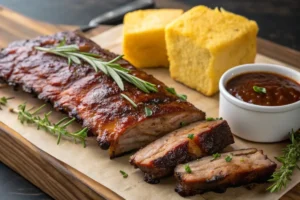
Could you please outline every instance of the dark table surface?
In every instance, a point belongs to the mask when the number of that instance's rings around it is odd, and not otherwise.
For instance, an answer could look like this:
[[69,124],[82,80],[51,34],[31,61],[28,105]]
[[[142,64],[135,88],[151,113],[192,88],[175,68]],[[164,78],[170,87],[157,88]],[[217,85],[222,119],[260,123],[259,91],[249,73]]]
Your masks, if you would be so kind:
[[[259,1],[253,0],[231,0],[227,1],[221,0],[161,0],[156,0],[157,7],[163,7],[182,8],[186,10],[195,5],[203,4],[212,7],[222,7],[230,11],[240,14],[257,21],[260,27],[259,36],[272,41],[300,51],[300,0],[263,0]],[[0,0],[0,5],[4,6],[30,17],[52,23],[79,25],[88,24],[89,20],[98,15],[121,5],[131,0],[40,0]],[[0,162],[0,200],[41,200],[52,199],[48,195],[44,193],[25,179]]]

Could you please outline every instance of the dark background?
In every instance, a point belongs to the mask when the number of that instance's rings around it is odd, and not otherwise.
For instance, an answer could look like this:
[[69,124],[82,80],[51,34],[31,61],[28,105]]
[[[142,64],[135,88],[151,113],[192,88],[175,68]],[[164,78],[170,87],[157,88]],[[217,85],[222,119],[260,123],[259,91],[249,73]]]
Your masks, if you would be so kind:
[[[300,50],[300,0],[156,0],[157,7],[182,8],[186,10],[193,6],[201,4],[209,6],[213,8],[217,6],[232,12],[243,15],[258,22],[260,29],[259,36],[263,38],[271,40],[275,42],[295,49]],[[101,14],[133,0],[0,0],[0,4],[30,17],[52,23],[78,25],[86,25],[93,18]]]
[[[260,28],[259,35],[261,37],[300,51],[300,0],[210,0],[156,0],[157,7],[180,8],[187,10],[193,6],[201,4],[209,6],[213,8],[217,6],[257,21]],[[35,19],[57,24],[86,25],[93,18],[101,14],[133,0],[44,0],[0,0],[0,5],[7,7],[13,10]],[[45,200],[51,198],[6,166],[0,162],[0,200]]]

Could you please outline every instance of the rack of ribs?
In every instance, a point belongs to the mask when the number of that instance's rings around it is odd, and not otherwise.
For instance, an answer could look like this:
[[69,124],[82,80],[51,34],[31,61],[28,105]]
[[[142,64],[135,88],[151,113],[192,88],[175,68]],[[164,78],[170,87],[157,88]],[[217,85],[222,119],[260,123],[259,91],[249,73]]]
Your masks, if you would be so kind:
[[234,141],[230,128],[225,120],[218,120],[216,121],[210,121],[196,122],[180,129],[174,131],[156,140],[134,154],[130,159],[130,163],[145,173],[144,180],[149,183],[158,183],[160,178],[172,174],[174,169],[178,164],[183,163],[208,155],[221,151],[230,144],[234,143]]
[[[221,154],[220,158],[205,157],[201,159],[190,162],[190,163],[178,165],[175,169],[175,176],[179,183],[174,191],[178,192],[182,196],[189,196],[197,194],[201,194],[208,191],[225,192],[227,187],[235,187],[255,182],[264,182],[269,179],[276,168],[276,164],[272,161],[268,159],[266,155],[264,155],[262,151],[254,148],[249,149],[244,149]],[[188,165],[191,171],[190,173],[185,170],[187,165]]]
[[[170,93],[166,90],[167,86],[152,76],[133,67],[130,63],[123,59],[117,62],[123,67],[130,70],[130,73],[139,78],[154,84],[157,86],[158,92],[145,93],[130,83],[124,81],[125,87],[123,92],[113,80],[113,79],[102,72],[95,72],[93,68],[87,63],[79,64],[72,63],[70,66],[67,59],[59,56],[35,50],[34,47],[38,46],[50,48],[56,46],[65,39],[66,45],[71,44],[77,44],[82,51],[98,54],[103,61],[110,61],[118,56],[102,48],[93,42],[73,32],[63,32],[50,36],[42,36],[34,39],[14,42],[4,49],[0,50],[0,79],[15,87],[20,86],[25,92],[33,93],[40,99],[52,103],[55,109],[66,112],[70,117],[74,117],[85,127],[89,127],[89,133],[97,137],[97,141],[102,149],[109,149],[109,154],[111,158],[122,155],[124,153],[144,146],[165,134],[178,128],[182,122],[187,123],[196,122],[205,118],[205,113],[201,111],[188,102],[182,100],[175,95]],[[121,92],[125,94],[137,104],[137,108],[133,107],[130,103],[120,96]],[[151,117],[146,117],[144,109],[146,105],[153,113]]]

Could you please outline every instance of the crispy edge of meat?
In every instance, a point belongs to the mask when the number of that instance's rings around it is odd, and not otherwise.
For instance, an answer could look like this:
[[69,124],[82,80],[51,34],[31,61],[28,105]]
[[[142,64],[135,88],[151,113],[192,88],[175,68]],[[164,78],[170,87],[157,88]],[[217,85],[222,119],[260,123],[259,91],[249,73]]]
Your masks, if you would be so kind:
[[[143,121],[139,123],[135,126],[128,130],[120,136],[114,145],[110,145],[109,150],[110,158],[114,158],[122,155],[127,152],[141,148],[156,140],[174,130],[180,128],[182,120],[187,123],[192,123],[201,120],[205,119],[205,113],[196,111],[192,113],[190,112],[185,112],[166,114],[162,116],[149,119]],[[146,132],[142,130],[145,130],[145,126],[149,126]],[[129,144],[133,142],[132,148],[129,148]],[[134,141],[130,141],[133,137]],[[139,143],[135,142],[138,141]]]
[[[144,160],[140,162],[136,162],[135,158],[139,153],[143,153],[143,149],[137,152],[130,159],[130,163],[136,168],[140,168],[140,170],[144,172],[144,180],[149,183],[156,184],[154,183],[159,183],[159,179],[166,176],[171,175],[176,165],[190,161],[208,155],[215,153],[220,151],[230,144],[234,143],[234,139],[229,126],[227,122],[225,120],[221,121],[209,122],[203,121],[199,123],[206,123],[209,125],[205,127],[199,126],[198,122],[191,125],[175,131],[170,133],[164,137],[159,139],[169,141],[170,138],[175,137],[183,137],[180,131],[184,132],[185,139],[180,143],[175,143],[171,150],[167,151],[164,155],[157,158],[145,164],[143,162]],[[194,133],[194,139],[192,140],[187,138],[185,135],[189,135],[190,131],[195,132],[194,127],[200,128],[198,135]],[[158,141],[154,141],[151,145],[150,143],[148,148],[156,145],[152,145]],[[185,129],[192,129],[188,131]]]
[[[223,153],[219,159],[224,159],[226,155],[231,155],[233,159],[238,157],[241,162],[241,164],[245,164],[240,160],[244,158],[247,159],[249,155],[260,154],[259,156],[261,156],[263,161],[269,162],[269,165],[260,167],[255,170],[252,169],[247,171],[248,170],[240,171],[236,170],[236,174],[230,176],[226,175],[214,175],[211,179],[207,180],[202,180],[201,182],[196,180],[186,183],[184,175],[187,173],[183,172],[177,172],[179,171],[183,171],[183,165],[178,165],[175,169],[175,177],[179,182],[176,186],[175,191],[183,197],[196,195],[197,194],[202,194],[206,192],[211,191],[219,193],[224,193],[228,187],[237,187],[248,184],[253,183],[262,183],[266,182],[275,170],[277,165],[265,155],[264,155],[262,150],[258,150],[254,148],[244,149]],[[204,161],[213,162],[212,157],[205,157],[205,158],[195,161],[188,163],[193,172],[193,166],[190,165],[197,164],[200,166],[200,162]],[[253,163],[250,164],[254,165]]]

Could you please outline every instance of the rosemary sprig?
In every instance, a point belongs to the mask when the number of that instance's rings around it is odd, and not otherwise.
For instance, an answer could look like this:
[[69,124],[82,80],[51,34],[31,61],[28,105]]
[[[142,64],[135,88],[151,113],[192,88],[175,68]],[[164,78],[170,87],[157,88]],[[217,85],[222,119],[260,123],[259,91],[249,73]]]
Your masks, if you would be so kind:
[[84,128],[76,132],[72,133],[71,133],[66,129],[68,125],[70,125],[74,120],[75,122],[75,118],[72,118],[70,121],[68,117],[66,117],[62,119],[58,122],[56,123],[52,123],[49,119],[51,112],[44,114],[44,117],[40,117],[36,115],[45,105],[42,106],[38,108],[34,111],[30,113],[30,110],[26,110],[26,104],[23,104],[19,105],[18,110],[12,110],[10,111],[18,113],[18,118],[22,124],[25,122],[29,124],[34,124],[37,126],[37,130],[41,128],[58,137],[57,142],[57,144],[59,144],[62,137],[62,136],[74,139],[75,142],[80,141],[83,145],[85,148],[86,146],[85,140],[87,136],[88,128]]
[[300,167],[296,164],[300,161],[300,128],[297,132],[291,131],[290,136],[291,143],[286,146],[283,150],[283,155],[279,157],[275,157],[282,165],[278,170],[273,173],[272,177],[269,181],[274,183],[268,188],[267,188],[271,193],[280,191],[281,189],[286,187],[287,183],[291,180],[291,177],[295,168],[298,168],[300,171]]
[[122,93],[120,95],[125,99],[132,104],[133,107],[137,108],[137,104],[131,99],[129,99],[131,98],[126,95]]
[[13,97],[6,97],[4,96],[0,98],[0,110],[2,110],[2,106],[6,106],[6,105],[8,101],[9,100],[15,98]]
[[170,93],[177,96],[178,97],[182,100],[185,101],[187,100],[187,95],[183,94],[177,94],[176,90],[173,88],[171,88],[167,87],[166,90]]
[[124,68],[119,64],[115,62],[124,57],[121,55],[107,62],[104,61],[99,58],[99,55],[91,53],[85,52],[80,51],[79,46],[74,44],[70,45],[65,45],[65,39],[56,47],[51,48],[39,47],[35,47],[36,50],[42,51],[54,54],[63,57],[67,58],[69,65],[73,64],[71,63],[81,64],[81,61],[84,61],[92,66],[96,72],[101,71],[105,74],[111,77],[116,83],[123,92],[124,90],[124,85],[123,80],[124,80],[134,85],[145,93],[156,92],[158,91],[156,85],[141,79],[131,74],[129,69]]
[[218,118],[209,117],[205,119],[207,120],[205,121],[210,121],[223,120],[223,118],[222,117]]

